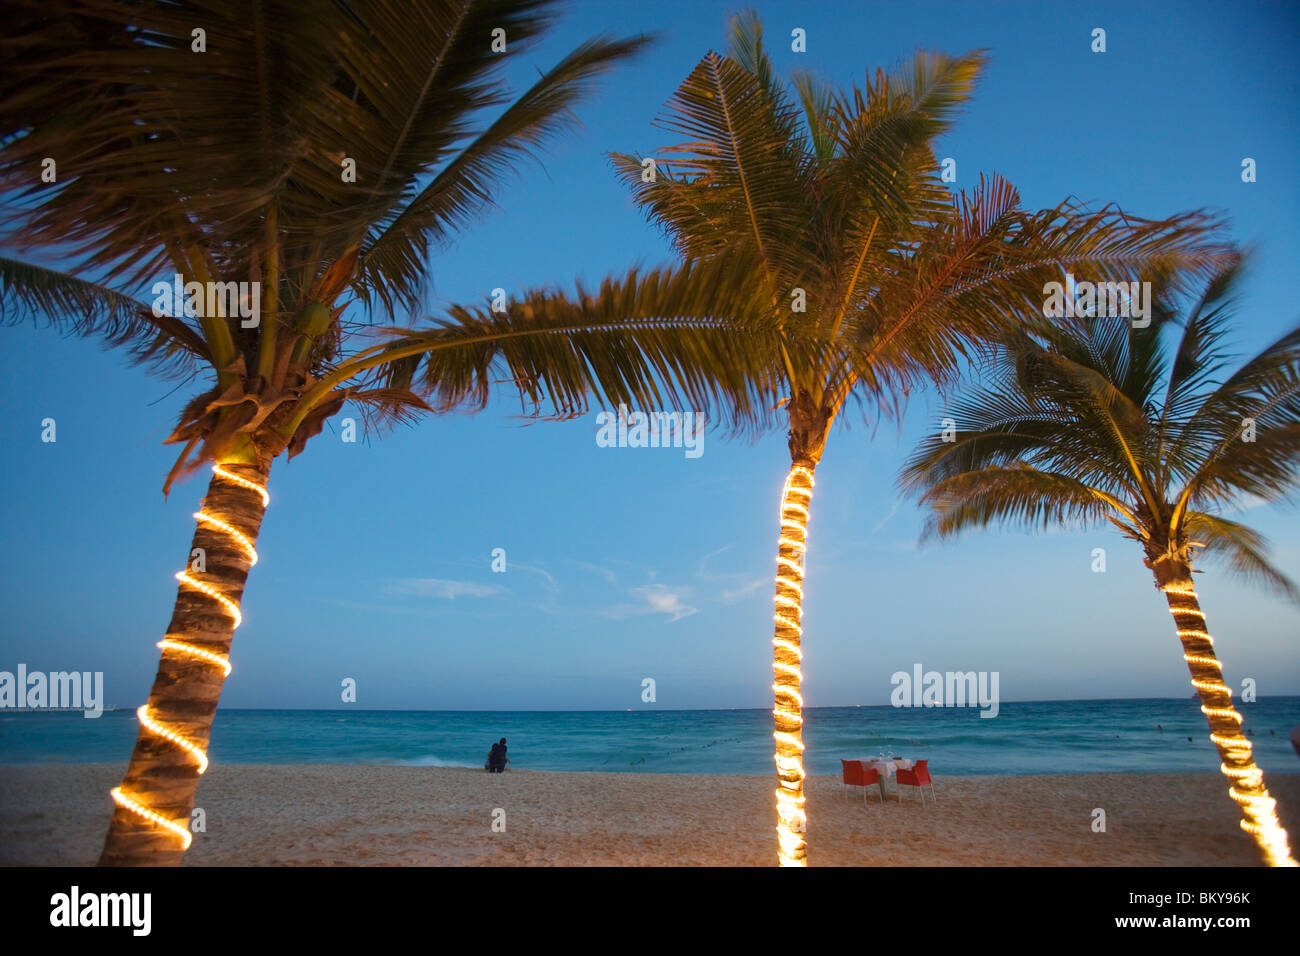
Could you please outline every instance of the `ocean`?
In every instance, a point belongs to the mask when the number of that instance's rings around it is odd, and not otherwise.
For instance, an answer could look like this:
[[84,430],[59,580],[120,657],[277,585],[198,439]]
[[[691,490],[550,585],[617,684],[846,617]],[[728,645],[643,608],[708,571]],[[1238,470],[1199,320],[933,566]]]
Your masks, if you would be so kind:
[[[300,763],[481,767],[492,742],[506,736],[512,769],[618,772],[764,774],[773,770],[770,712],[757,710],[530,711],[219,710],[208,755],[213,763],[295,764]],[[998,718],[981,719],[977,708],[894,708],[889,706],[812,708],[805,710],[805,766],[810,774],[839,774],[839,760],[888,755],[929,760],[933,773],[947,775],[1124,772],[1216,772],[1219,762],[1197,701],[1189,699],[1141,699],[1002,703]],[[138,727],[132,711],[112,711],[90,720],[77,713],[0,713],[0,764],[126,762]],[[1240,704],[1258,761],[1266,773],[1300,773],[1300,761],[1289,740],[1291,729],[1300,723],[1300,697],[1273,697]]]

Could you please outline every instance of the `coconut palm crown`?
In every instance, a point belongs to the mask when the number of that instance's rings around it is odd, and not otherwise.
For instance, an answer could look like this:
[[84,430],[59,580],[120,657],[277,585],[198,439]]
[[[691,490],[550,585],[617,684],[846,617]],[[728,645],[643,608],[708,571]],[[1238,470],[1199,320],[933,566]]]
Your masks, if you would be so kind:
[[1050,329],[1010,338],[976,388],[952,403],[946,414],[958,424],[955,433],[926,438],[904,468],[901,484],[931,509],[926,535],[945,536],[995,522],[1026,526],[1110,524],[1141,546],[1156,587],[1166,596],[1191,675],[1247,831],[1255,837],[1268,863],[1295,865],[1232,701],[1192,581],[1204,556],[1298,599],[1297,587],[1270,562],[1264,538],[1246,524],[1227,515],[1244,502],[1279,502],[1295,494],[1300,460],[1300,326],[1233,369],[1226,349],[1241,272],[1240,262],[1217,273],[1179,318],[1168,295],[1157,301],[1150,324],[1078,314]]

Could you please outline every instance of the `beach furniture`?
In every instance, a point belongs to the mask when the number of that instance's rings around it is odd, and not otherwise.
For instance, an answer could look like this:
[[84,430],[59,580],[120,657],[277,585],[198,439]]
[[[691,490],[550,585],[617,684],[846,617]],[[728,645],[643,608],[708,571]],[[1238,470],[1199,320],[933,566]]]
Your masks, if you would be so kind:
[[[841,760],[842,766],[842,784],[847,800],[848,788],[855,786],[863,787],[864,803],[866,799],[866,788],[873,784],[880,784],[880,779],[876,770],[865,768],[862,761]],[[883,786],[881,786],[880,799],[883,804]]]
[[918,760],[913,768],[909,770],[900,767],[896,773],[900,803],[903,792],[901,788],[905,785],[916,787],[921,799],[922,807],[925,803],[925,787],[929,785],[932,802],[937,803],[934,791],[932,780],[928,771],[928,760]]
[[900,757],[886,757],[882,755],[874,758],[867,758],[861,761],[866,768],[874,769],[878,775],[878,784],[882,801],[885,795],[885,780],[900,770],[910,770],[913,765],[911,760]]

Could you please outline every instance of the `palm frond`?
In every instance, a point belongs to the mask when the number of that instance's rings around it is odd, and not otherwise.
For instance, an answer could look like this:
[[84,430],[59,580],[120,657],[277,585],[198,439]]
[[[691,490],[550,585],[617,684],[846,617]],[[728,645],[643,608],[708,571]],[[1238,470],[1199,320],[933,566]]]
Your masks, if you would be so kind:
[[1168,422],[1183,422],[1198,404],[1199,392],[1223,367],[1226,356],[1221,344],[1232,316],[1244,262],[1240,262],[1230,266],[1214,277],[1199,300],[1191,307],[1183,327],[1183,333],[1173,355],[1163,407]]
[[859,249],[876,221],[883,222],[891,235],[907,231],[907,224],[928,222],[941,213],[950,196],[937,177],[937,166],[930,145],[933,139],[947,130],[969,98],[987,59],[979,50],[962,58],[918,51],[909,64],[891,75],[879,69],[874,80],[833,97],[830,113],[837,141],[831,176],[837,210],[830,216],[846,232],[844,246],[849,250]]
[[810,263],[803,243],[809,218],[803,169],[795,137],[799,110],[780,89],[765,89],[758,77],[733,60],[709,52],[678,88],[655,124],[683,138],[679,143],[661,148],[656,155],[663,156],[654,182],[641,182],[639,161],[634,171],[632,157],[616,157],[616,165],[649,216],[666,229],[685,258],[696,259],[724,253],[733,258],[749,249],[768,281],[802,275]]
[[1180,500],[1201,508],[1247,493],[1273,500],[1286,495],[1294,488],[1297,476],[1297,438],[1300,427],[1300,325],[1270,344],[1209,392],[1177,432],[1172,443],[1180,455],[1196,462]]
[[779,76],[773,69],[771,61],[763,45],[763,29],[761,21],[754,10],[745,10],[732,17],[728,25],[728,58],[754,76],[760,87],[771,101],[779,98],[781,89]]
[[134,362],[147,365],[164,377],[185,378],[194,376],[210,358],[205,340],[181,319],[158,313],[150,306],[107,287],[60,272],[0,256],[0,322],[12,325],[28,321],[44,323],[67,335],[100,338],[107,347],[128,347]]
[[1189,537],[1206,548],[1209,555],[1223,560],[1231,570],[1246,578],[1278,591],[1294,602],[1300,603],[1300,588],[1267,559],[1268,544],[1262,535],[1245,525],[1211,514],[1193,511],[1186,514],[1185,525]]
[[[389,385],[404,381],[439,410],[484,405],[496,380],[512,381],[532,415],[548,403],[550,417],[567,418],[584,413],[591,395],[611,407],[621,404],[648,409],[695,410],[728,423],[732,431],[755,433],[769,424],[784,381],[778,357],[785,342],[770,305],[770,291],[724,261],[714,261],[643,272],[633,269],[620,279],[606,279],[596,291],[578,287],[573,296],[553,289],[532,290],[510,301],[501,313],[486,307],[455,307],[431,329],[392,329],[390,341],[341,366],[332,385],[371,369],[379,369]],[[790,344],[792,354],[812,362],[817,345]]]
[[501,178],[514,168],[520,158],[537,156],[537,149],[577,122],[570,108],[590,91],[592,80],[647,46],[649,37],[620,40],[593,39],[576,48],[506,109],[489,127],[442,167],[434,178],[389,221],[380,224],[363,248],[363,267],[355,290],[366,302],[376,297],[390,313],[399,305],[415,306],[431,243],[444,242],[493,202],[492,196]]
[[824,166],[835,156],[838,143],[838,131],[832,111],[835,99],[834,89],[808,71],[795,71],[790,79],[804,111],[805,121],[808,127],[811,149],[818,162]]
[[866,387],[875,390],[908,386],[919,379],[941,380],[952,377],[970,344],[1001,336],[1018,313],[1023,315],[1023,305],[1012,300],[1027,298],[1025,291],[1015,286],[1020,274],[999,284],[995,270],[1006,253],[1019,201],[1018,192],[1006,181],[996,177],[981,183],[971,194],[960,197],[946,215],[933,221],[915,250],[889,253],[886,271],[866,278],[873,286],[859,293],[850,313],[847,334],[856,349],[855,370]]
[[422,398],[407,388],[389,388],[348,390],[347,399],[361,408],[366,434],[380,434],[397,426],[415,424],[423,415],[435,412]]
[[982,527],[994,522],[1021,526],[1031,530],[1059,524],[1085,524],[1104,518],[1109,510],[1107,503],[1085,484],[1067,475],[1042,471],[1024,465],[1013,467],[990,467],[953,476],[927,488],[921,498],[922,503],[931,507],[922,538],[950,536],[970,527]]

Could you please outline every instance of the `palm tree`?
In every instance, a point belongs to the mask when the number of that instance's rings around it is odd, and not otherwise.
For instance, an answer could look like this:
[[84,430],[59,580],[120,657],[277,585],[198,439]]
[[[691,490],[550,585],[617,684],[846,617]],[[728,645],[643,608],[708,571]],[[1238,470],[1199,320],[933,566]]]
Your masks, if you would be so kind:
[[[613,162],[650,218],[667,232],[688,268],[710,263],[742,280],[746,299],[727,304],[724,315],[763,329],[778,323],[782,334],[760,386],[786,412],[791,460],[780,499],[773,651],[779,862],[797,866],[805,862],[801,675],[803,574],[813,479],[833,425],[851,395],[886,414],[917,384],[951,378],[968,350],[1014,321],[1041,321],[1041,285],[1064,268],[1116,280],[1139,270],[1153,275],[1181,265],[1196,272],[1220,260],[1220,251],[1207,238],[1215,224],[1197,213],[1157,222],[1135,219],[1111,207],[1091,212],[1073,201],[1033,214],[1020,208],[1017,190],[997,176],[954,200],[943,183],[932,145],[969,97],[985,57],[918,54],[893,75],[880,71],[846,92],[834,91],[808,73],[795,73],[789,87],[773,72],[756,15],[747,12],[731,20],[729,55],[708,53],[679,87],[658,124],[682,139],[653,157],[616,154]],[[598,316],[634,305],[641,317],[668,314],[653,288],[633,276],[607,282],[600,297],[582,304]],[[564,314],[579,306],[558,295],[534,294],[528,299],[535,312]]]
[[[702,407],[724,392],[738,428],[763,411],[733,397],[758,388],[777,329],[738,336],[727,322],[629,320],[623,317],[531,315],[527,308],[370,330],[356,315],[418,309],[429,248],[454,238],[490,203],[503,173],[570,125],[570,109],[602,73],[642,48],[645,39],[590,39],[515,98],[504,92],[500,68],[545,31],[552,19],[551,0],[297,0],[282,3],[132,4],[91,1],[67,6],[43,0],[10,6],[0,93],[0,176],[8,200],[6,244],[77,263],[67,272],[15,258],[0,258],[0,302],[9,322],[33,319],[126,348],[151,370],[211,384],[187,404],[169,441],[184,446],[163,488],[207,463],[213,466],[153,682],[101,858],[101,864],[175,864],[190,841],[188,822],[207,747],[268,496],[268,477],[275,458],[296,455],[348,401],[376,428],[487,400],[490,385],[504,376],[535,411],[561,417],[581,413],[591,390],[610,402],[649,402],[667,396]],[[707,266],[642,277],[686,315],[720,312],[720,303],[746,294],[737,282]],[[150,305],[132,291],[160,277],[164,292]],[[168,302],[171,276],[201,285]],[[241,304],[215,283],[252,282]],[[244,317],[259,288],[260,312]]]
[[1083,316],[1034,337],[1019,334],[1007,343],[985,384],[956,403],[950,412],[962,428],[954,435],[927,438],[906,465],[900,482],[933,509],[926,534],[947,536],[969,527],[1004,521],[1023,525],[1090,524],[1106,519],[1141,546],[1157,587],[1166,597],[1191,676],[1246,829],[1271,865],[1296,865],[1230,695],[1193,584],[1194,548],[1221,556],[1234,568],[1300,599],[1300,590],[1269,562],[1263,537],[1244,524],[1223,516],[1228,507],[1248,496],[1276,502],[1295,490],[1300,452],[1300,327],[1287,333],[1227,376],[1224,346],[1240,264],[1219,271],[1188,310],[1174,348],[1164,332],[1177,324],[1166,302],[1147,329],[1117,319]]

